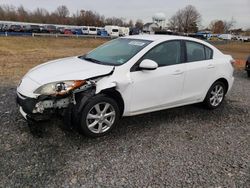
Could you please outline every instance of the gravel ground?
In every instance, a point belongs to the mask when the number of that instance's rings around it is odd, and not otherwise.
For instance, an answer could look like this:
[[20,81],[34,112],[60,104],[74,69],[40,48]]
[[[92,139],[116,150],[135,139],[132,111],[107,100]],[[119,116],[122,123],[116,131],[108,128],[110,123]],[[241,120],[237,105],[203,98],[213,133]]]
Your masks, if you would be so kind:
[[236,73],[236,81],[233,89],[220,109],[213,111],[204,110],[200,105],[194,105],[152,113],[135,117],[124,118],[116,129],[110,134],[102,138],[90,139],[79,134],[75,131],[65,129],[59,120],[40,124],[35,127],[29,127],[17,111],[15,100],[15,87],[0,86],[0,187],[99,187],[140,187],[144,186],[161,187],[250,187],[250,81],[244,71]]

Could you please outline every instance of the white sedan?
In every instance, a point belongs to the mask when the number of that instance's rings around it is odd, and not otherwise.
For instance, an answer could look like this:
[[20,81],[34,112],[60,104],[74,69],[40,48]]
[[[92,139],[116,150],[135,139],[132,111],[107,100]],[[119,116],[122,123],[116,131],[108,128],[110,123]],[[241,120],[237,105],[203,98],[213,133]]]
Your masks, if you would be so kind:
[[219,107],[223,101],[225,96],[231,88],[234,80],[233,73],[233,60],[231,56],[225,55],[213,46],[203,41],[192,38],[176,36],[148,35],[142,35],[119,38],[108,42],[85,55],[81,56],[65,58],[49,62],[38,66],[32,69],[25,75],[17,89],[17,101],[20,107],[21,114],[28,120],[36,121],[48,119],[55,114],[60,114],[67,123],[78,125],[80,129],[85,135],[95,137],[104,135],[112,130],[121,116],[131,116],[176,107],[190,104],[203,102],[209,109],[215,109]]

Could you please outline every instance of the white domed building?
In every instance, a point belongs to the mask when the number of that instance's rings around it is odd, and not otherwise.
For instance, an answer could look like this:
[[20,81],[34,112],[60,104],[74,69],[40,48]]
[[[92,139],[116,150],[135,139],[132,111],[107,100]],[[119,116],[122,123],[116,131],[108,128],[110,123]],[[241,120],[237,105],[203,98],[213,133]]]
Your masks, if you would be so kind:
[[148,33],[152,34],[157,30],[161,29],[166,28],[166,15],[163,13],[157,13],[155,14],[154,14],[152,18],[153,22],[147,23],[144,25],[143,29],[143,33]]
[[166,26],[166,15],[163,13],[155,13],[157,14],[153,15],[152,20],[153,18],[153,22],[158,24],[160,26],[158,27],[165,28]]

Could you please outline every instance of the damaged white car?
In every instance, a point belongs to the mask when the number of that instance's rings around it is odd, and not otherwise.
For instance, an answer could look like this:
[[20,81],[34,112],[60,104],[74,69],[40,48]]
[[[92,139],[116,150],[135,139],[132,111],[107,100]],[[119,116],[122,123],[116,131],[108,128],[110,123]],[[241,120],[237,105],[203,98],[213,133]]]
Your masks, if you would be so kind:
[[21,81],[17,89],[17,101],[20,107],[20,112],[26,119],[34,121],[49,119],[55,114],[61,114],[64,118],[65,122],[78,125],[80,129],[85,135],[94,137],[101,136],[111,131],[122,116],[131,116],[161,110],[184,105],[203,102],[210,109],[214,109],[220,106],[227,92],[231,89],[234,79],[233,74],[232,57],[224,54],[208,43],[192,38],[176,36],[146,35],[126,37],[113,40],[95,49],[87,54],[82,56],[66,58],[53,61],[40,65],[30,70]]

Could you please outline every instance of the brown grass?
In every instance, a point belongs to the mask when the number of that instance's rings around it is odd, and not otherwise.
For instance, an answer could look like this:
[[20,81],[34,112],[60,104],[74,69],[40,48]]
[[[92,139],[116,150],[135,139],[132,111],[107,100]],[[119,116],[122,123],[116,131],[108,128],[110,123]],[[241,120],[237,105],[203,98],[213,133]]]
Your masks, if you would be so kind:
[[223,52],[223,53],[232,55],[235,60],[236,60],[236,64],[235,65],[237,69],[243,69],[245,67],[245,63],[247,58],[250,54],[250,43],[234,42],[236,43],[230,43],[223,45],[217,45],[215,46]]
[[[25,73],[31,68],[37,65],[53,59],[55,59],[63,57],[81,55],[102,44],[108,40],[102,39],[97,39],[63,38],[42,38],[20,37],[0,37],[0,79],[2,83],[12,83],[16,84]],[[232,44],[220,45],[216,46],[226,54],[231,54],[234,58],[238,60],[237,67],[241,69],[244,65],[246,57],[250,54],[250,43],[230,43]]]
[[0,79],[3,82],[8,82],[17,83],[18,80],[31,68],[37,65],[45,62],[51,60],[64,57],[71,56],[82,55],[94,48],[107,41],[103,39],[86,39],[64,38],[39,38],[17,37],[0,37]]

